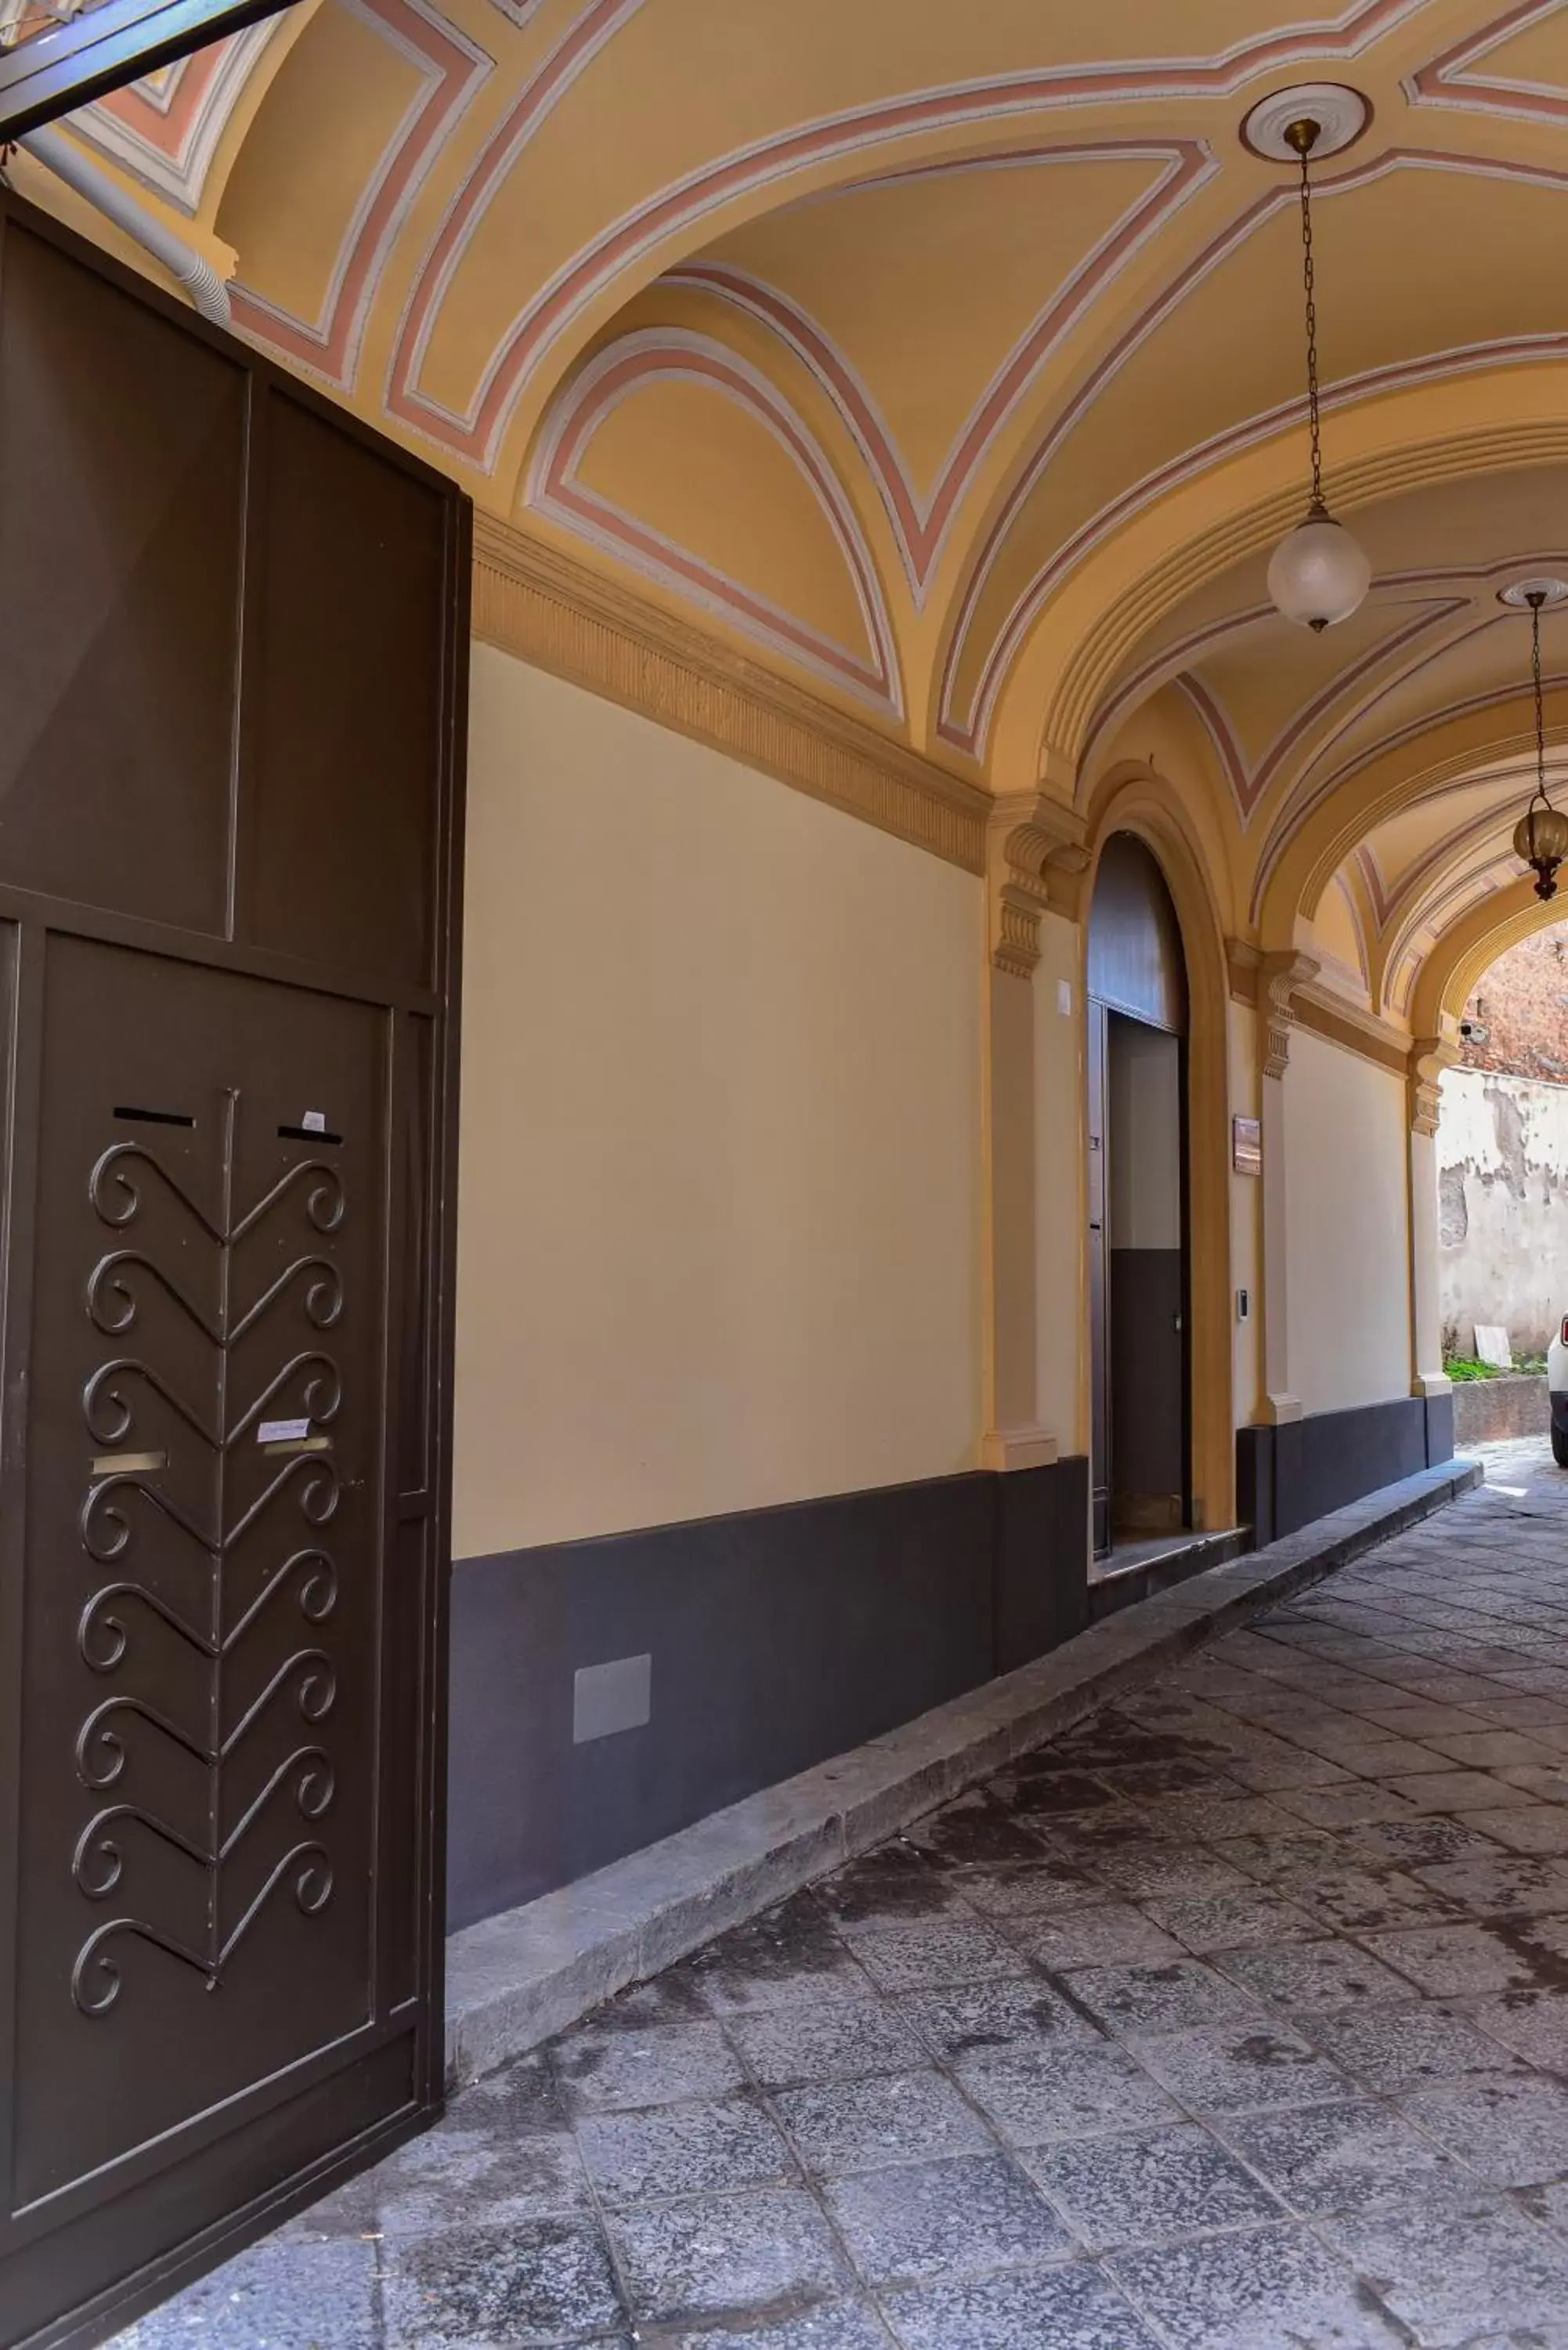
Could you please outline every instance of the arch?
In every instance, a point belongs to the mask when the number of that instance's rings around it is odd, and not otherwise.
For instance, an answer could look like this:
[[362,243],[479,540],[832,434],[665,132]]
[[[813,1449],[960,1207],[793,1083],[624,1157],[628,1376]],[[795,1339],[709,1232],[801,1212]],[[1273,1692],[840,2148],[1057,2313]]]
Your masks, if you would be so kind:
[[325,59],[319,51],[327,37],[338,46],[352,22],[413,74],[415,92],[387,123],[385,139],[366,184],[345,217],[317,316],[305,316],[242,278],[232,288],[234,323],[262,345],[347,391],[355,387],[369,313],[390,255],[421,190],[494,67],[488,53],[427,0],[337,0],[336,9],[319,9],[275,68],[225,181],[216,211],[242,246],[241,268],[254,269],[258,255],[231,215],[250,172],[260,169],[264,216],[289,217],[276,210],[277,190],[285,183],[299,88],[353,78],[347,58]]
[[1179,65],[1163,59],[1016,69],[940,84],[839,110],[749,140],[650,192],[583,246],[514,317],[493,352],[467,414],[446,409],[420,387],[423,359],[466,252],[537,122],[618,31],[636,16],[644,0],[587,0],[483,145],[418,265],[391,360],[388,410],[487,473],[493,470],[509,427],[549,355],[564,339],[582,347],[589,323],[744,213],[865,175],[867,156],[914,141],[928,158],[934,138],[975,153],[1005,137],[1017,118],[1117,99],[1174,101],[1227,96],[1263,71],[1355,56],[1406,11],[1409,0],[1362,0],[1335,20],[1245,37],[1211,59]]
[[1219,167],[1203,141],[1120,138],[1063,144],[1041,140],[1012,149],[911,166],[829,190],[830,197],[986,171],[1133,160],[1161,166],[1154,181],[1054,287],[1020,338],[974,399],[929,491],[922,494],[877,404],[849,358],[815,318],[785,293],[731,261],[696,257],[665,273],[661,285],[701,290],[761,321],[815,378],[860,452],[889,519],[916,609],[924,606],[962,506],[985,463],[1051,359],[1094,304],[1189,197]]
[[1425,960],[1411,997],[1410,1020],[1413,1034],[1418,1041],[1447,1036],[1484,972],[1506,950],[1539,931],[1563,920],[1565,909],[1561,898],[1544,903],[1536,897],[1531,878],[1527,875],[1466,911],[1438,937]]
[[1188,994],[1184,956],[1175,910],[1158,860],[1137,834],[1123,830],[1106,834],[1097,866],[1088,915],[1087,972],[1090,993],[1115,1009],[1175,1034],[1185,1035],[1188,1027]]
[[202,211],[215,159],[270,47],[292,45],[322,0],[306,0],[286,16],[270,16],[193,52],[136,82],[113,90],[75,113],[71,128],[83,143],[119,165],[144,187],[193,219]]
[[[1112,769],[1101,782],[1090,811],[1082,906],[1089,906],[1106,843],[1115,833],[1131,834],[1151,850],[1175,910],[1185,962],[1188,993],[1188,1166],[1191,1405],[1190,1466],[1194,1519],[1214,1528],[1233,1524],[1236,1506],[1234,1380],[1231,1351],[1229,1135],[1229,987],[1223,933],[1201,854],[1168,784],[1146,764],[1128,761]],[[1081,989],[1088,993],[1088,924],[1083,926]],[[1086,1265],[1082,1317],[1086,1326],[1089,1311]],[[1088,1425],[1087,1363],[1082,1423]]]
[[[1179,481],[1154,485],[1140,510],[1112,526],[1014,615],[990,658],[984,724],[942,723],[942,740],[1002,777],[1075,775],[1096,712],[1147,639],[1178,606],[1220,575],[1268,550],[1301,516],[1300,451],[1295,416],[1271,419],[1266,435],[1231,454],[1199,450]],[[1334,505],[1345,517],[1381,498],[1484,473],[1563,463],[1568,456],[1568,424],[1563,419],[1562,356],[1531,348],[1508,360],[1496,353],[1443,354],[1430,364],[1430,380],[1376,398],[1363,386],[1335,423]]]
[[[1304,408],[1297,396],[1231,422],[1129,483],[1076,526],[1054,533],[1044,560],[980,633],[986,649],[977,671],[964,661],[965,648],[986,604],[987,590],[1018,528],[1026,528],[1031,498],[1054,463],[1071,463],[1071,437],[1111,380],[1250,238],[1293,203],[1290,188],[1276,185],[1225,224],[1203,252],[1194,255],[1105,355],[1037,442],[983,530],[953,629],[944,666],[940,730],[945,739],[981,758],[1006,674],[1034,622],[1067,577],[1123,529],[1165,498],[1284,433],[1294,448]],[[1350,411],[1414,389],[1568,353],[1568,342],[1559,334],[1530,332],[1406,356],[1345,377],[1324,393],[1325,411]],[[1565,184],[1561,172],[1522,161],[1393,146],[1320,182],[1320,196],[1340,196],[1407,171],[1507,178],[1557,192]],[[1357,502],[1335,460],[1335,504],[1341,507]],[[967,669],[971,684],[961,708],[960,675]],[[1052,738],[1065,742],[1061,720],[1051,727]],[[1074,683],[1064,679],[1063,693],[1075,701]],[[1088,707],[1096,707],[1101,694],[1091,690]]]
[[[1316,794],[1310,807],[1287,813],[1263,849],[1254,885],[1251,910],[1264,947],[1282,947],[1293,943],[1300,920],[1310,920],[1335,872],[1376,828],[1423,800],[1495,780],[1501,792],[1522,785],[1526,794],[1533,766],[1533,728],[1523,712],[1524,693],[1518,687],[1499,694],[1493,702],[1458,720],[1450,713],[1436,712],[1428,728],[1376,754],[1355,775]],[[1560,763],[1550,755],[1568,741],[1568,717],[1549,711],[1545,728],[1550,770],[1555,775]],[[1560,700],[1568,679],[1551,680]],[[1506,725],[1491,714],[1494,710],[1510,713]]]
[[[607,345],[573,381],[548,417],[528,472],[526,506],[677,592],[707,606],[730,624],[834,685],[900,717],[904,704],[898,657],[881,582],[858,516],[818,440],[776,387],[749,362],[715,339],[683,328],[651,328],[623,336]],[[660,380],[687,380],[722,397],[747,414],[783,450],[827,525],[851,583],[871,655],[870,660],[587,490],[577,472],[601,423],[639,390]]]

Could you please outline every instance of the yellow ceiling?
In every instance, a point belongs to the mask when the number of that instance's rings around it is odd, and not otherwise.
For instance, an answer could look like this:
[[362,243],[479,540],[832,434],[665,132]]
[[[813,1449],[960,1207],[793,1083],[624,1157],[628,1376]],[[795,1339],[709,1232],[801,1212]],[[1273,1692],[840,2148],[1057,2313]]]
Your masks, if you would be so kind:
[[[1224,866],[1222,920],[1268,944],[1314,936],[1330,979],[1381,1016],[1407,1017],[1416,962],[1501,886],[1528,734],[1527,624],[1497,606],[1497,588],[1527,569],[1568,569],[1568,339],[1556,262],[1568,202],[1568,0],[1326,0],[1316,15],[1282,0],[303,0],[284,17],[76,119],[76,133],[206,251],[233,250],[238,327],[455,473],[483,506],[575,551],[971,781],[1087,799],[1119,758],[1179,748]],[[1348,81],[1372,102],[1366,134],[1319,170],[1317,221],[1328,490],[1374,557],[1376,588],[1355,620],[1315,639],[1274,617],[1262,587],[1268,551],[1303,503],[1299,228],[1291,174],[1243,148],[1237,126],[1256,99],[1298,80]],[[1568,733],[1568,619],[1547,625],[1552,731]],[[52,187],[23,161],[17,177],[45,203]]]

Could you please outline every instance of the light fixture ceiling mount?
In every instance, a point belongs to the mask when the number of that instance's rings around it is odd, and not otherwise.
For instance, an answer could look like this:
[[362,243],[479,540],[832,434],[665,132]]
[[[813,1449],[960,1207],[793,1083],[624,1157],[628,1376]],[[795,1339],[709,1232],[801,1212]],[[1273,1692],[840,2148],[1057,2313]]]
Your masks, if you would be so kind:
[[1241,128],[1243,143],[1271,161],[1294,161],[1299,167],[1311,489],[1305,519],[1276,547],[1266,576],[1270,597],[1284,617],[1316,632],[1350,617],[1363,603],[1371,583],[1371,566],[1363,549],[1330,513],[1324,494],[1318,362],[1316,290],[1310,172],[1312,160],[1341,151],[1360,136],[1371,116],[1370,105],[1357,92],[1342,84],[1300,84],[1275,93],[1251,109]]
[[1322,161],[1345,151],[1362,136],[1372,120],[1372,105],[1361,93],[1346,85],[1321,82],[1293,85],[1257,102],[1244,119],[1240,130],[1243,144],[1264,160],[1287,163],[1298,161],[1302,150],[1292,134],[1297,125],[1308,120],[1316,126],[1311,147],[1315,160]]
[[1547,610],[1568,601],[1568,581],[1553,575],[1541,575],[1513,582],[1499,591],[1498,601],[1511,608],[1534,609],[1539,597],[1539,609]]

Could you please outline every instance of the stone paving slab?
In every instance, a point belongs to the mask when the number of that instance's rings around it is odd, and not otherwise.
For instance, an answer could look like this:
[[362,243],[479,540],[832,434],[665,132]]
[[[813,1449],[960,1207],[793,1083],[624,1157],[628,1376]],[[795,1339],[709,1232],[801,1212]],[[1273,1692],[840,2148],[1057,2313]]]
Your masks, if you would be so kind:
[[[970,1786],[462,2090],[439,2126],[131,2331],[117,2350],[1568,2350],[1568,1877],[1555,1850],[1519,1851],[1490,1827],[1568,1814],[1564,1775],[1503,1762],[1413,1770],[1398,1714],[1435,1705],[1482,1726],[1568,1666],[1568,1483],[1541,1446],[1446,1513],[1361,1553],[1333,1579],[1241,1608]],[[1367,1794],[1313,1825],[1251,1783],[1265,1763],[1290,1796]]]
[[[1072,1726],[1117,1693],[1141,1685],[1194,1646],[1341,1567],[1472,1489],[1483,1474],[1476,1463],[1455,1461],[1380,1491],[1287,1537],[1113,1615],[1044,1658],[555,1893],[459,1932],[448,1943],[447,2050],[450,2085],[472,2080],[561,2031],[604,2002],[887,1838]],[[1308,1767],[1293,1752],[1285,1773]]]

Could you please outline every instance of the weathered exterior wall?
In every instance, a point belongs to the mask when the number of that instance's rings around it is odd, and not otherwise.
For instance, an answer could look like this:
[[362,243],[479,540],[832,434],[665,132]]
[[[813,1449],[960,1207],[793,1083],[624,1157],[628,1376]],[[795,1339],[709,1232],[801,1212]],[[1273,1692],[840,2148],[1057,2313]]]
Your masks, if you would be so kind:
[[1466,1007],[1466,1019],[1485,1031],[1485,1042],[1465,1037],[1462,1048],[1463,1066],[1560,1083],[1568,1081],[1568,921],[1536,933],[1504,953],[1488,971]]
[[1568,1087],[1521,1076],[1462,1068],[1444,1074],[1438,1143],[1439,1193],[1439,1280],[1446,1347],[1465,1356],[1473,1352],[1476,1322],[1507,1327],[1516,1357],[1542,1354],[1568,1305]]
[[1546,1378],[1544,1374],[1455,1381],[1453,1390],[1455,1443],[1461,1448],[1546,1434],[1552,1427],[1552,1412]]

